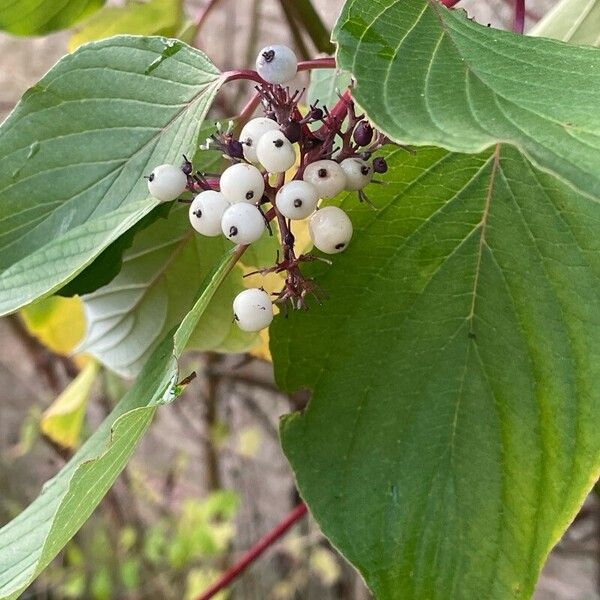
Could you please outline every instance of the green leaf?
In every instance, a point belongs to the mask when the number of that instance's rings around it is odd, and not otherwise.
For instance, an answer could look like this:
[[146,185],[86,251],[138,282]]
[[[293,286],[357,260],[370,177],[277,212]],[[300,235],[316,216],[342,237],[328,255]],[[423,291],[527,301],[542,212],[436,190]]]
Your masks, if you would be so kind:
[[88,294],[109,283],[118,275],[122,268],[123,260],[123,254],[132,244],[136,234],[147,228],[159,219],[166,219],[174,203],[165,203],[157,206],[112,243],[96,257],[92,263],[81,271],[77,276],[56,292],[56,294],[65,297]]
[[354,96],[377,126],[397,142],[420,145],[435,145],[459,152],[480,152],[498,142],[507,142],[517,147],[539,167],[552,172],[578,189],[595,197],[600,195],[600,55],[595,48],[574,46],[546,39],[528,37],[484,27],[467,19],[465,11],[445,9],[437,0],[382,0],[376,1],[350,0],[344,8],[334,31],[339,47],[337,57],[339,66],[352,73],[356,81]]
[[307,94],[307,100],[309,104],[313,104],[319,100],[319,105],[330,107],[336,103],[338,99],[338,94],[343,92],[351,83],[351,77],[347,72],[335,69],[313,69],[310,74],[310,82]]
[[65,448],[75,448],[79,442],[87,405],[98,371],[98,364],[90,359],[78,375],[52,403],[44,412],[40,421],[40,428],[47,438]]
[[[90,354],[124,377],[135,377],[164,335],[182,320],[193,304],[198,284],[231,244],[223,238],[208,238],[197,235],[188,223],[188,207],[179,205],[173,209],[168,219],[162,219],[137,235],[131,249],[124,254],[122,271],[112,282],[83,298],[87,325],[86,336],[78,350]],[[235,335],[241,350],[249,348],[256,340],[256,334],[242,333],[232,320],[231,298],[243,287],[240,268],[236,268],[216,293],[214,299],[192,335],[191,343],[195,349],[218,350],[230,335]]]
[[104,0],[4,0],[0,8],[0,29],[19,35],[38,35],[61,29],[67,28],[96,11],[104,4]]
[[598,47],[600,43],[600,0],[562,0],[555,5],[533,28],[529,35],[547,37],[561,40],[575,44],[586,44]]
[[35,86],[27,93],[0,130],[0,315],[12,311],[61,287],[89,264],[108,246],[131,228],[158,204],[149,198],[143,176],[157,164],[181,161],[181,154],[193,151],[201,122],[221,82],[220,74],[203,54],[175,40],[123,36],[87,45],[63,59]]
[[[120,273],[123,262],[123,254],[132,244],[135,236],[140,232],[150,227],[159,219],[168,217],[174,203],[164,203],[156,207],[125,233],[112,243],[86,268],[56,293],[65,296],[89,294],[110,283]],[[213,149],[209,150],[199,150],[199,144],[203,143],[207,137],[215,131],[215,123],[204,123],[200,128],[195,145],[196,151],[192,161],[195,169],[204,172],[219,172],[223,170],[225,161],[221,152]]]
[[101,9],[80,25],[69,41],[69,48],[71,52],[83,44],[121,34],[176,36],[183,24],[184,15],[182,5],[182,0],[151,0],[147,2],[141,2],[137,0],[128,0],[124,6],[107,6]]
[[314,392],[306,412],[285,417],[280,428],[284,450],[292,465],[300,491],[326,536],[360,571],[379,600],[478,598],[489,600],[529,597],[545,558],[576,513],[600,471],[600,388],[600,206],[556,177],[537,168],[515,149],[504,145],[479,155],[451,154],[436,148],[419,148],[414,156],[398,149],[391,152],[384,185],[369,186],[367,193],[379,210],[360,205],[352,194],[340,201],[353,220],[356,233],[347,251],[333,257],[333,266],[315,265],[310,272],[330,297],[324,305],[276,318],[270,332],[277,383],[289,392],[306,386]]
[[0,530],[0,598],[13,600],[27,587],[77,531],[90,515],[126,464],[141,437],[150,424],[158,406],[170,402],[175,398],[181,387],[176,385],[178,377],[177,361],[186,345],[192,332],[215,293],[239,257],[239,251],[232,251],[224,256],[202,286],[202,292],[195,305],[176,332],[168,334],[152,355],[137,381],[98,429],[58,474],[45,485],[37,499],[18,516]]

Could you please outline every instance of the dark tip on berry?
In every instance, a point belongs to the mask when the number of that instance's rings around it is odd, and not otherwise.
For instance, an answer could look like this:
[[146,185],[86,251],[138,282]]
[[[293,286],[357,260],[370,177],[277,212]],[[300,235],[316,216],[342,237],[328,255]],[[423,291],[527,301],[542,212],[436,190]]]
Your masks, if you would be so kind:
[[202,214],[202,212],[199,208],[192,213],[198,218],[201,218]]
[[234,321],[239,321],[239,316],[238,318],[237,314],[234,313]]
[[241,141],[242,144],[247,146],[250,147],[253,145],[252,141],[253,140],[249,137],[244,140]]
[[280,148],[284,145],[284,141],[281,139],[277,139],[273,141],[273,143],[276,148]]
[[254,191],[249,191],[245,194],[245,198],[248,200],[250,200],[254,198]]
[[156,174],[152,173],[148,176],[147,175],[147,179],[150,183],[151,182],[155,179],[155,175]]
[[275,51],[271,49],[262,53],[262,57],[263,57],[266,63],[268,63],[272,62],[275,56]]
[[302,200],[300,199],[295,199],[293,202],[294,207],[298,208],[302,206]]
[[379,173],[383,173],[387,172],[388,168],[388,167],[387,163],[383,157],[376,157],[373,161],[373,168],[374,172]]
[[229,237],[235,237],[238,233],[238,231],[237,227],[233,226],[231,226],[229,232]]
[[346,244],[342,242],[335,245],[335,249],[338,250],[340,250],[344,248]]
[[365,176],[369,174],[370,172],[370,167],[367,165],[362,165],[361,168],[361,174]]
[[318,170],[318,173],[317,173],[320,178],[325,178],[328,176],[328,172],[326,168],[322,168]]

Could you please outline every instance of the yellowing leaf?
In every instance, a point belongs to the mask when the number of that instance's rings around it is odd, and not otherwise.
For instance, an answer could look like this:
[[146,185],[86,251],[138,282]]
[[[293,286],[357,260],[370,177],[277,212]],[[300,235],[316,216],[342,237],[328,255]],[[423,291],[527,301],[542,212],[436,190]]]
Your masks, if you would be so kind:
[[147,2],[140,2],[136,0],[130,0],[123,7],[106,6],[84,21],[69,41],[69,51],[72,52],[85,43],[98,40],[120,34],[157,35],[173,36],[181,30],[183,25],[183,12],[180,0],[151,0]]
[[65,448],[74,448],[78,444],[88,399],[92,389],[98,370],[98,366],[96,362],[90,360],[78,375],[56,399],[43,414],[40,423],[40,427],[43,433],[54,442]]
[[61,354],[69,354],[79,342],[83,336],[85,327],[82,304],[78,297],[66,298],[58,296],[52,296],[38,301],[22,309],[20,313],[27,330],[52,351]]
[[260,447],[262,436],[260,430],[255,427],[247,427],[240,431],[237,442],[237,451],[242,457],[251,458],[255,457]]
[[340,577],[341,573],[340,568],[333,554],[328,550],[324,548],[318,548],[310,555],[310,566],[313,571],[326,586],[330,586],[336,583]]

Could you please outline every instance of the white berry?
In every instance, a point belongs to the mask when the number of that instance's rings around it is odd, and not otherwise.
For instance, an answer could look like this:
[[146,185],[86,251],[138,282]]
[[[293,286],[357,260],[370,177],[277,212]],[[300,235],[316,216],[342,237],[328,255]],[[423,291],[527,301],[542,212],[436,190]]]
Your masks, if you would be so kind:
[[295,54],[289,47],[282,45],[271,45],[263,48],[259,53],[256,60],[256,68],[258,73],[262,79],[269,83],[276,84],[283,84],[292,80],[295,76],[297,72],[297,58]]
[[254,204],[262,198],[265,186],[263,176],[259,170],[254,166],[243,163],[237,163],[227,168],[222,174],[220,178],[220,189],[226,200],[232,204],[241,202]]
[[359,158],[355,157],[343,160],[340,165],[346,176],[346,184],[345,189],[349,191],[355,191],[363,189],[372,179],[373,170],[370,164]]
[[256,152],[258,160],[267,171],[271,173],[283,173],[293,166],[296,160],[294,148],[292,144],[280,130],[273,130],[267,132],[262,135],[258,143]]
[[151,196],[162,202],[168,202],[174,200],[178,197],[185,191],[187,184],[187,177],[179,167],[169,164],[164,164],[154,168],[152,172],[148,177],[148,189]]
[[310,164],[306,168],[303,175],[303,180],[311,183],[316,187],[319,197],[326,199],[332,198],[345,189],[346,183],[346,177],[344,172],[337,162],[330,160],[321,160]]
[[340,208],[333,206],[327,206],[315,212],[309,221],[308,227],[310,236],[314,246],[323,252],[329,254],[334,254],[340,252],[346,248],[352,236],[353,230],[351,221],[346,213]]
[[304,219],[311,215],[316,209],[319,198],[317,190],[313,184],[302,180],[293,180],[281,187],[276,195],[276,206],[280,213],[285,217],[294,220],[299,220]]
[[189,211],[189,219],[192,226],[198,233],[206,236],[213,237],[221,234],[221,223],[222,217],[225,211],[230,205],[225,198],[222,193],[211,190],[207,190],[198,194],[190,206]]
[[264,218],[261,212],[256,206],[245,203],[238,203],[232,205],[225,210],[221,222],[221,229],[224,235],[231,241],[237,244],[249,244],[258,240],[262,235],[266,226]]
[[238,325],[243,331],[256,332],[268,327],[272,321],[273,317],[273,306],[269,295],[263,290],[256,288],[250,288],[239,293],[235,298],[233,302],[233,307],[234,317]]
[[239,140],[243,146],[244,158],[250,162],[255,163],[259,162],[257,157],[256,150],[257,145],[262,135],[269,131],[278,129],[278,125],[274,120],[264,117],[259,117],[249,121],[242,129],[240,133]]

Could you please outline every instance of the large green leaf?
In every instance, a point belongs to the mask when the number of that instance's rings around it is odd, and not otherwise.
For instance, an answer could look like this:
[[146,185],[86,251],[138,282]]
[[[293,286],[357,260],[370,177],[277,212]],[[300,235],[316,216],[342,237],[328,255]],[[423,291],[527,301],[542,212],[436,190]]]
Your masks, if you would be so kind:
[[600,46],[600,0],[561,0],[539,21],[531,31],[529,35],[549,37],[577,44],[588,44],[596,47]]
[[[196,234],[189,224],[187,206],[174,207],[168,219],[161,219],[136,236],[133,246],[124,254],[122,270],[112,282],[83,298],[87,327],[86,336],[78,350],[94,356],[108,367],[125,377],[136,376],[158,343],[171,328],[179,323],[192,306],[196,292],[195,282],[201,281],[231,244],[223,238],[207,238]],[[200,321],[192,340],[194,348],[205,350],[218,350],[229,342],[232,336],[237,340],[236,349],[241,352],[256,342],[256,335],[241,332],[232,320],[231,300],[242,287],[241,272],[237,267],[216,293],[214,301]]]
[[76,532],[90,515],[126,464],[139,440],[150,424],[158,406],[173,400],[179,394],[177,361],[186,346],[190,336],[214,295],[237,260],[239,253],[232,251],[224,256],[216,268],[204,282],[203,291],[194,307],[177,330],[168,334],[152,355],[136,383],[115,408],[112,413],[59,473],[45,485],[39,497],[17,517],[0,530],[0,599],[14,599],[27,587]]
[[156,206],[156,201],[149,198],[143,176],[156,164],[181,161],[181,154],[193,151],[200,124],[221,82],[220,74],[203,54],[173,40],[122,36],[84,46],[62,60],[35,86],[27,93],[0,130],[0,313],[4,314],[59,288],[87,266],[112,242],[117,239]]
[[325,106],[329,108],[335,104],[339,98],[339,94],[343,93],[351,83],[351,78],[349,74],[343,71],[336,69],[316,69],[310,72],[310,84],[307,93],[307,103],[312,104],[318,101],[320,106]]
[[355,98],[367,111],[372,121],[395,141],[411,144],[440,146],[457,152],[480,152],[500,141],[516,145],[539,167],[552,171],[575,187],[593,196],[600,194],[600,51],[591,47],[579,47],[541,38],[532,38],[484,27],[467,19],[464,10],[447,10],[436,0],[350,0],[345,6],[334,31],[339,45],[337,57],[340,67],[352,73],[356,80]]
[[47,33],[55,30],[67,28],[94,12],[104,4],[105,0],[3,0],[0,9],[0,29],[19,35],[37,35]]
[[324,306],[276,319],[271,331],[271,345],[278,383],[289,391],[308,386],[314,393],[306,412],[283,419],[282,444],[295,472],[299,489],[325,534],[360,571],[378,599],[504,599],[529,597],[544,559],[578,509],[599,474],[600,357],[600,207],[561,180],[533,166],[519,151],[504,145],[479,155],[450,154],[440,149],[420,148],[414,157],[400,150],[392,152],[386,184],[366,189],[379,211],[360,205],[352,194],[341,201],[355,224],[354,240],[346,252],[333,258],[332,267],[316,266],[312,274],[330,297]]

